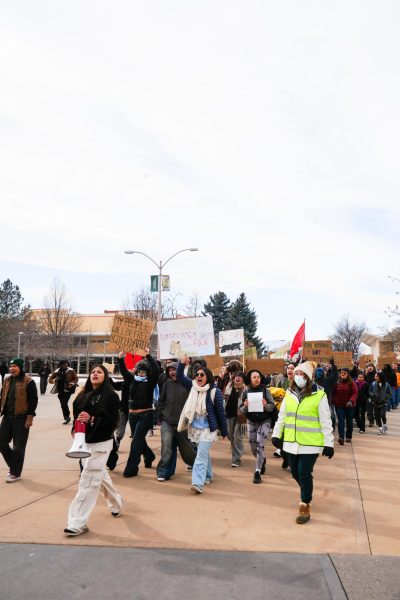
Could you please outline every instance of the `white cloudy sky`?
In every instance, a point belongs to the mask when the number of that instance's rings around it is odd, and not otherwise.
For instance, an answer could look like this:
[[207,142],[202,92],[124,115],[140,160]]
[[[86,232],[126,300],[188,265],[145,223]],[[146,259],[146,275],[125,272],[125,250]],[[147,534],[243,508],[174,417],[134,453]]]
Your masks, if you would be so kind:
[[325,338],[342,313],[367,322],[372,331],[385,323],[385,308],[396,302],[395,287],[387,275],[399,275],[399,237],[400,43],[398,32],[400,5],[394,0],[338,0],[334,2],[286,0],[206,0],[36,1],[21,0],[0,5],[1,88],[0,101],[0,187],[2,214],[0,277],[19,284],[26,301],[38,307],[56,274],[66,284],[79,311],[96,312],[120,306],[130,292],[147,283],[154,268],[144,257],[123,255],[124,248],[139,249],[162,261],[181,248],[197,246],[200,252],[179,255],[167,268],[175,292],[186,298],[196,289],[205,301],[210,294],[223,289],[232,300],[243,290],[258,313],[260,335],[265,339],[291,337],[305,316],[308,339]]

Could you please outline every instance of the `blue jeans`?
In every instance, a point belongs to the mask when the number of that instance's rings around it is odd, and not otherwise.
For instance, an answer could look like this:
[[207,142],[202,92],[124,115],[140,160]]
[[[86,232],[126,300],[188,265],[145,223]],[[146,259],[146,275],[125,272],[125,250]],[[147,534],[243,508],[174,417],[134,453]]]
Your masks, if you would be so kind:
[[197,452],[195,461],[193,466],[192,473],[192,484],[197,486],[203,488],[205,480],[212,480],[212,468],[210,454],[209,452],[212,444],[212,442],[200,441],[197,446]]
[[137,476],[138,469],[142,454],[143,454],[145,465],[150,467],[155,458],[154,452],[151,449],[147,444],[146,439],[146,435],[153,425],[153,410],[148,411],[136,414],[129,413],[129,421],[133,436],[129,456],[123,475],[127,477]]
[[[335,407],[336,412],[338,421],[338,433],[340,440],[345,438],[351,441],[352,437],[353,427],[354,407]],[[346,436],[345,435],[345,422],[346,424]]]
[[169,479],[175,474],[177,458],[177,442],[175,434],[176,426],[169,424],[165,421],[161,421],[161,457],[157,467],[157,476],[162,478]]
[[399,401],[400,388],[396,387],[391,387],[392,393],[392,399],[390,403],[391,404],[391,408],[393,409],[398,407]]

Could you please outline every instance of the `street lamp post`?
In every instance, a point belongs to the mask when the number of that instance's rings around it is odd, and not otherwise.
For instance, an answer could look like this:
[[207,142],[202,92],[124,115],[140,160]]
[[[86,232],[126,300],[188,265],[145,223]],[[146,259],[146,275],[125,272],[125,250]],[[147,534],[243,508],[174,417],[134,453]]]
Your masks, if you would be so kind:
[[158,308],[157,313],[158,317],[158,321],[161,321],[161,309],[162,305],[161,300],[161,294],[162,290],[161,287],[162,277],[162,273],[163,269],[169,261],[177,255],[183,252],[188,251],[195,252],[193,251],[198,251],[198,248],[187,248],[178,251],[171,256],[164,262],[160,260],[158,264],[153,258],[141,251],[127,250],[124,251],[125,254],[140,254],[148,258],[157,268],[159,272],[158,281]]
[[18,335],[18,339],[17,354],[17,358],[21,357],[20,356],[21,340],[21,336],[25,334],[23,332],[19,332]]

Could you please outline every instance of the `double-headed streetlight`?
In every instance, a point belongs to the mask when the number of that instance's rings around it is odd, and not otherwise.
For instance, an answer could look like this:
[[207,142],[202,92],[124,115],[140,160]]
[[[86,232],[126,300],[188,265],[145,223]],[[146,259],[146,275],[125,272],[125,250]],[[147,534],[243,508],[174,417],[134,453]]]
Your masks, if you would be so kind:
[[179,251],[175,253],[164,262],[160,260],[158,264],[153,258],[141,251],[127,250],[124,251],[125,254],[140,254],[146,257],[153,262],[159,271],[158,284],[158,321],[161,321],[161,307],[162,277],[162,273],[163,269],[168,262],[173,258],[179,254],[186,251],[192,251],[190,252],[198,251],[198,248],[186,248]]

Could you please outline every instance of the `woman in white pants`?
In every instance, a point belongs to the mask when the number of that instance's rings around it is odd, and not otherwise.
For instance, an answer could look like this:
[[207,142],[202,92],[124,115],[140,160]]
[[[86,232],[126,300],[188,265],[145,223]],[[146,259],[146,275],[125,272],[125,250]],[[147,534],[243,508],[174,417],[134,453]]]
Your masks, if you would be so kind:
[[113,445],[113,434],[118,422],[119,412],[119,397],[113,389],[109,381],[108,371],[101,365],[96,365],[92,369],[82,392],[78,394],[73,404],[74,418],[86,424],[86,446],[90,456],[82,460],[83,468],[80,479],[78,491],[69,508],[67,526],[63,532],[68,536],[76,536],[88,531],[87,523],[90,515],[96,503],[99,491],[104,495],[111,513],[115,517],[120,516],[122,508],[122,498],[114,487],[106,466],[107,460]]

